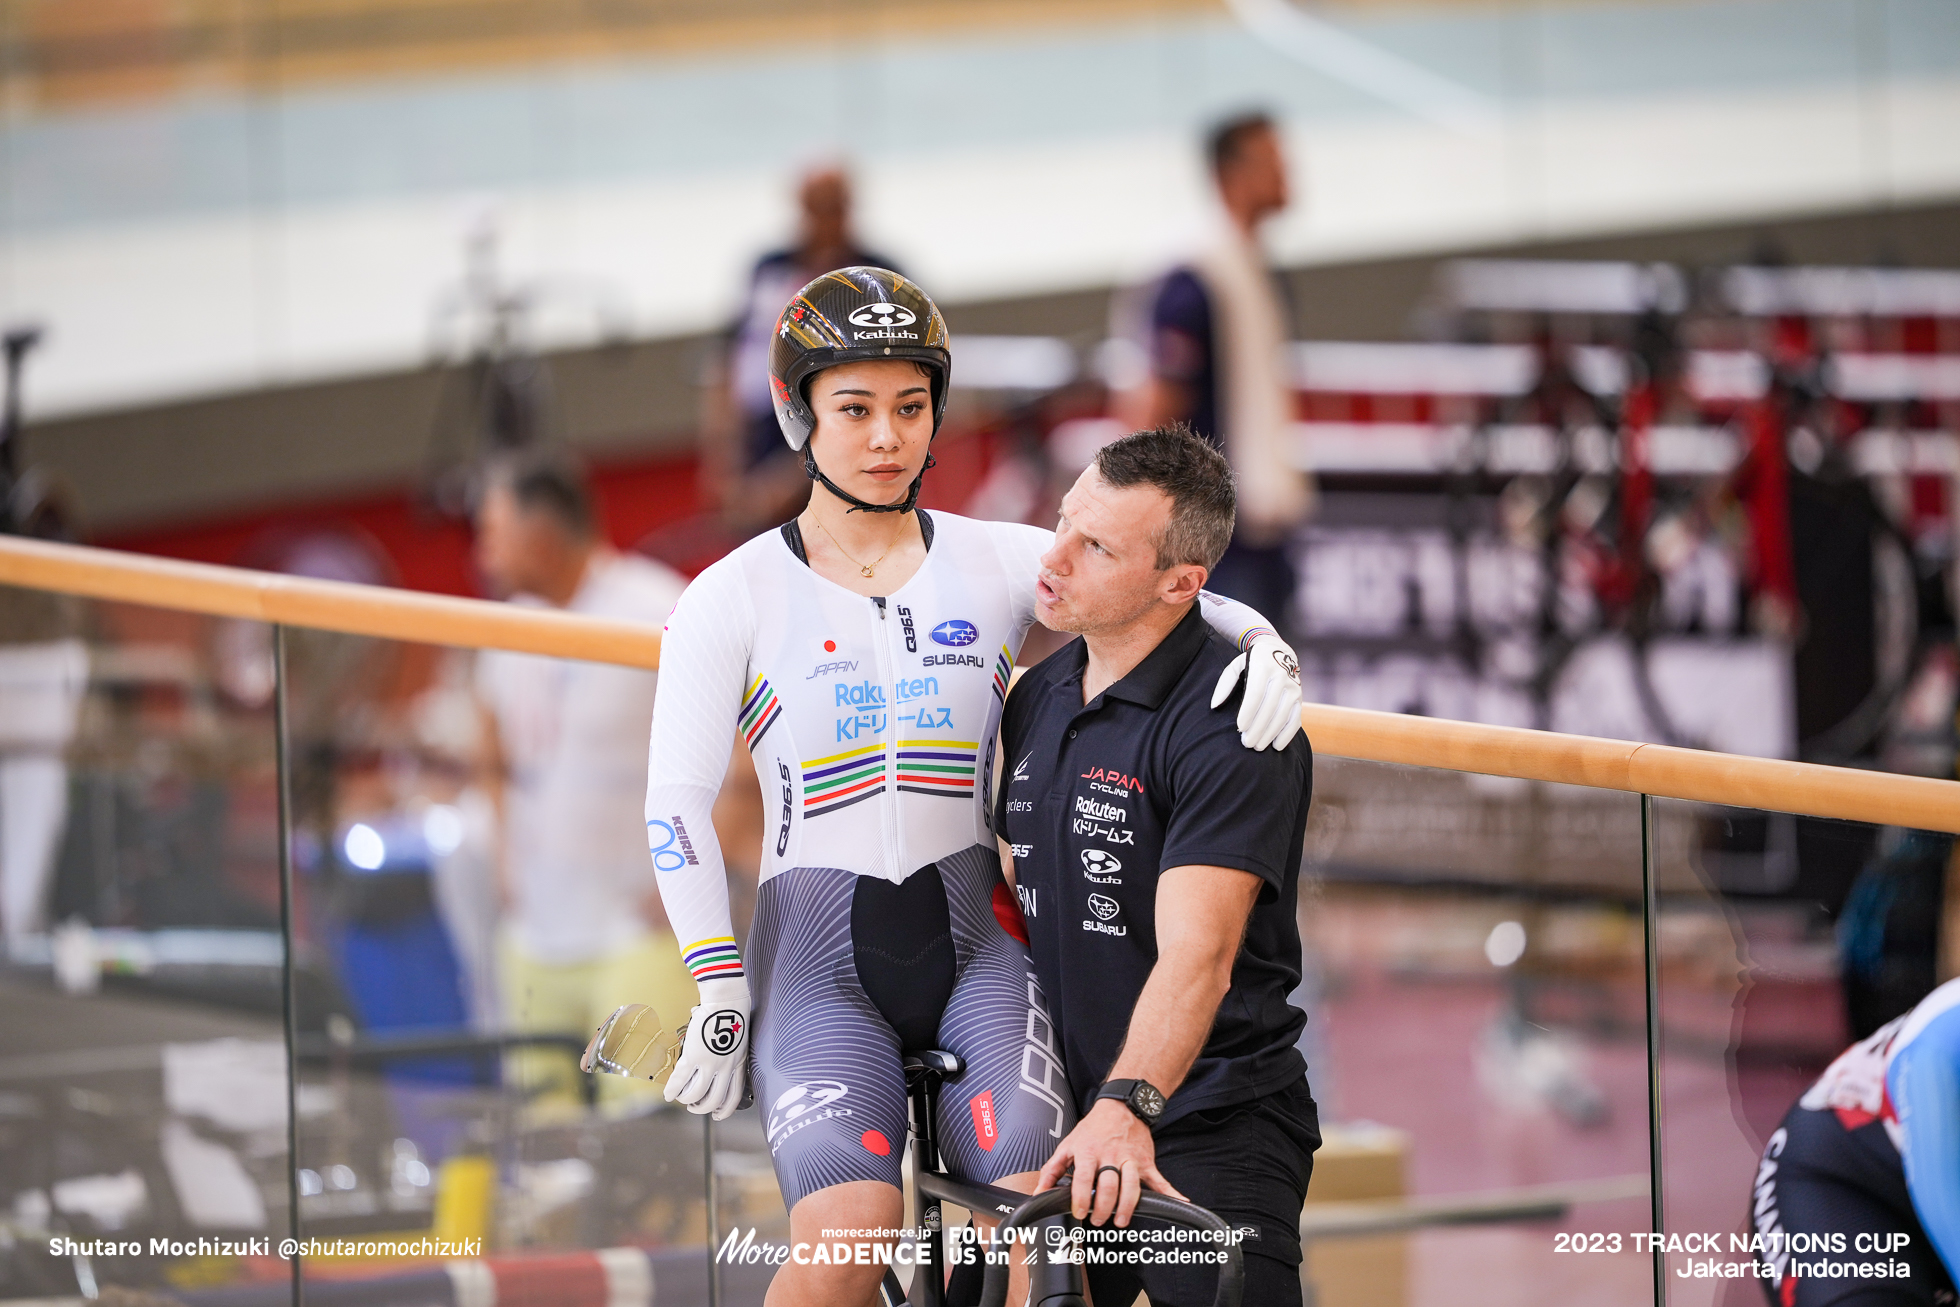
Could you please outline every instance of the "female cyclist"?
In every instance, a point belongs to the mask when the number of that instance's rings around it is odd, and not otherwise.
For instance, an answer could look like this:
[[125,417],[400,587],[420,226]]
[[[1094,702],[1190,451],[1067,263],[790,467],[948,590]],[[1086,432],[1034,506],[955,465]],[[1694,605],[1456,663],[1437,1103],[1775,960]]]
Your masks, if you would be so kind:
[[[1053,544],[1048,530],[915,510],[946,399],[951,364],[943,318],[923,291],[889,270],[855,266],[809,282],[779,317],[770,371],[779,423],[817,486],[799,518],[748,543],[702,573],[683,594],[666,627],[651,739],[646,817],[662,897],[701,992],[665,1096],[721,1120],[737,1108],[751,1055],[765,1131],[796,1242],[817,1243],[826,1231],[891,1229],[901,1225],[900,1164],[907,1126],[900,1053],[939,1046],[960,1054],[968,1070],[942,1097],[941,1148],[960,1175],[1026,1191],[1075,1118],[1058,1049],[1028,960],[1021,907],[1002,879],[991,823],[990,783],[997,726],[1014,656],[1034,615],[1038,557]],[[733,731],[746,740],[762,783],[766,817],[759,900],[744,959],[733,937],[724,869],[710,817]],[[1221,703],[1251,665],[1239,726],[1249,747],[1282,744],[1300,724],[1291,654],[1251,609],[1209,596],[1208,621],[1247,651],[1220,682]],[[771,1284],[773,1306],[870,1302],[881,1267],[788,1264]]]

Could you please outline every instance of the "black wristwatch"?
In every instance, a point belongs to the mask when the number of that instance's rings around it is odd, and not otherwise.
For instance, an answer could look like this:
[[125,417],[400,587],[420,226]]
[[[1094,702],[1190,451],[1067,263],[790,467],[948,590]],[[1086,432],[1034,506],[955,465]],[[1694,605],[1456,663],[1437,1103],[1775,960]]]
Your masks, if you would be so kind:
[[1142,1079],[1113,1079],[1105,1082],[1096,1096],[1096,1100],[1115,1099],[1120,1101],[1147,1126],[1154,1129],[1162,1118],[1166,1105],[1165,1096],[1154,1086]]

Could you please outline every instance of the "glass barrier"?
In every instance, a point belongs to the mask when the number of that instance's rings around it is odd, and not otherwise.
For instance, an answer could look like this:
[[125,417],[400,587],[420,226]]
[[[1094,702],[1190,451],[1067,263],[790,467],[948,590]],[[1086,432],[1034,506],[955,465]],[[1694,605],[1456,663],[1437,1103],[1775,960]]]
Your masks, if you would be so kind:
[[[1320,1306],[1438,1302],[1634,1304],[1653,1300],[1651,1263],[1630,1251],[1570,1257],[1559,1241],[1646,1228],[1649,1165],[1639,797],[1628,794],[1319,757],[1303,874],[1301,925],[1308,952],[1305,1051],[1325,1133],[1305,1211],[1310,1246],[1306,1274]],[[1412,1230],[1343,1236],[1349,1201],[1405,1198],[1427,1210]]]
[[[695,991],[661,911],[642,831],[652,674],[614,666],[294,630],[286,634],[297,945],[328,980],[334,997],[301,1027],[298,1050],[300,1092],[321,1110],[301,1118],[298,1158],[302,1233],[311,1239],[407,1240],[409,1256],[333,1255],[309,1261],[308,1280],[364,1281],[364,1302],[407,1293],[444,1257],[467,1256],[501,1286],[537,1274],[601,1275],[626,1303],[657,1280],[662,1301],[707,1301],[709,1219],[704,1121],[664,1102],[657,1085],[579,1073],[577,1056],[604,1018],[620,1003],[649,1003],[667,1027],[685,1024]],[[717,1129],[726,1217],[754,1225],[748,1193],[761,1140],[755,1113],[746,1111]],[[731,839],[738,881],[760,837]],[[764,1153],[759,1173],[775,1199]]]
[[[294,1302],[296,1264],[318,1299],[402,1305],[574,1279],[614,1302],[760,1303],[773,1268],[753,1261],[712,1268],[711,1249],[730,1232],[766,1244],[788,1233],[757,1111],[710,1128],[645,1085],[577,1073],[576,1053],[615,1004],[642,1001],[679,1026],[693,1001],[639,835],[650,674],[597,664],[418,645],[0,590],[0,1033],[0,1300],[97,1298],[216,1307]],[[1307,1300],[1322,1307],[1426,1302],[1755,1304],[1754,1236],[1794,1228],[1779,1183],[1795,1131],[1890,1129],[1883,1075],[1814,1088],[1846,1047],[1908,1011],[1939,982],[1953,837],[1562,786],[1319,757],[1302,873],[1304,1051],[1325,1134],[1303,1222]],[[730,865],[739,937],[752,914],[762,802],[734,740],[715,824]],[[1652,1228],[1649,1069],[1658,1085],[1664,1243],[1657,1258],[1634,1234]],[[282,783],[292,892],[282,898]],[[278,1251],[291,1233],[312,1241],[298,1263]]]
[[1825,1215],[1837,1237],[1812,1250],[1793,1244],[1772,1262],[1779,1288],[1793,1261],[1809,1279],[1828,1272],[1819,1261],[1904,1261],[1918,1278],[1938,1274],[1916,1260],[1930,1254],[1922,1233],[1897,1256],[1860,1256],[1856,1238],[1903,1228],[1896,1217],[1847,1205],[1820,1212],[1815,1195],[1819,1168],[1865,1177],[1867,1194],[1893,1186],[1899,1216],[1912,1220],[1889,1124],[1894,1114],[1881,1063],[1845,1062],[1835,1091],[1819,1082],[1846,1049],[1909,1011],[1939,984],[1938,944],[1955,840],[1949,835],[1655,799],[1653,825],[1660,947],[1664,1182],[1667,1231],[1684,1239],[1666,1252],[1668,1303],[1752,1307],[1764,1300],[1751,1236],[1764,1235],[1764,1252],[1775,1254],[1777,1235],[1818,1234]]
[[[284,1035],[275,677],[271,628],[171,611],[0,588],[0,922],[6,934],[0,977],[0,1297],[76,1301],[128,1291],[185,1292],[265,1282],[283,1300],[290,1271],[272,1247],[288,1228],[288,1062]],[[302,986],[302,1007],[319,1011],[326,991]]]

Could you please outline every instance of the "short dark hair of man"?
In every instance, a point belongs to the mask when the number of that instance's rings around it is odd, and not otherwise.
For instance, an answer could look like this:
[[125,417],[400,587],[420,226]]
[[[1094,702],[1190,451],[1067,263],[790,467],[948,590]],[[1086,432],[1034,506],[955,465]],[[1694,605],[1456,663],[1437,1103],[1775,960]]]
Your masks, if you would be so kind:
[[1220,452],[1181,422],[1127,435],[1103,447],[1094,460],[1103,483],[1116,488],[1146,485],[1159,489],[1172,500],[1169,525],[1156,542],[1158,570],[1187,563],[1213,569],[1228,547],[1235,522],[1236,495],[1230,465]]
[[1272,117],[1264,111],[1250,111],[1235,115],[1215,125],[1208,134],[1206,140],[1207,157],[1214,176],[1221,173],[1238,158],[1240,152],[1250,138],[1259,133],[1276,131],[1276,124]]
[[485,487],[501,487],[509,492],[523,513],[547,513],[573,540],[589,540],[597,534],[597,516],[594,502],[583,468],[565,453],[539,450],[503,455],[489,466]]

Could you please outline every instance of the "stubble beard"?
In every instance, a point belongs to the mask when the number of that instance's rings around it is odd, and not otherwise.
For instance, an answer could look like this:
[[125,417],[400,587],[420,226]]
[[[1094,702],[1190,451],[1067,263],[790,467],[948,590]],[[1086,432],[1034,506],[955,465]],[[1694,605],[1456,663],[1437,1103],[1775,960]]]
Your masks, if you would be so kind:
[[1093,608],[1086,608],[1072,600],[1065,605],[1071,610],[1066,613],[1044,613],[1037,604],[1037,619],[1047,628],[1058,633],[1084,636],[1102,635],[1126,628],[1142,617],[1150,608],[1153,596],[1146,595],[1124,607],[1114,596],[1104,596],[1103,601]]

